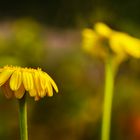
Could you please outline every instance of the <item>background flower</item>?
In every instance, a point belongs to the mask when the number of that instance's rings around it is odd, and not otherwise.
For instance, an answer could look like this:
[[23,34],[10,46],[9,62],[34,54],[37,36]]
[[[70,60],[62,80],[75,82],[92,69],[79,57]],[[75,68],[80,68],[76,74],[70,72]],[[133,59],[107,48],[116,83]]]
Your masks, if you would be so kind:
[[118,60],[120,56],[121,59],[124,58],[128,56],[132,56],[138,58],[140,58],[140,40],[129,35],[125,33],[113,30],[103,23],[96,23],[94,27],[94,29],[84,29],[83,32],[83,48],[90,53],[94,54],[104,59],[105,59],[111,55],[115,57],[117,57]]

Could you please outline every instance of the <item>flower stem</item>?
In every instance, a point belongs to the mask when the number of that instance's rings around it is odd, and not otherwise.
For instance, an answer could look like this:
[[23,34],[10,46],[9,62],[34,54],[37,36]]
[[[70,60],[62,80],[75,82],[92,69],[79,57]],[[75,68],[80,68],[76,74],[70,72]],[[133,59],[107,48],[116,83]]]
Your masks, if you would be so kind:
[[19,114],[20,128],[20,139],[23,140],[28,140],[28,136],[27,123],[27,106],[26,99],[26,95],[25,95],[20,99],[19,100]]
[[111,117],[112,103],[113,96],[114,82],[115,72],[113,68],[113,62],[112,58],[108,58],[105,65],[105,93],[104,97],[103,112],[102,125],[101,140],[109,140],[110,134]]

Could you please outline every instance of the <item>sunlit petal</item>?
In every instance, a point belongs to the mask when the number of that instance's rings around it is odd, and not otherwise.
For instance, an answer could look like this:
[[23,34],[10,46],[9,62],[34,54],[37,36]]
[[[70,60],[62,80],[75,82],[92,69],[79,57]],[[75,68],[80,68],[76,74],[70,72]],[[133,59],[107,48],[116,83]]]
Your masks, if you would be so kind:
[[56,84],[52,78],[46,73],[45,72],[46,78],[47,79],[48,79],[55,90],[57,92],[58,92],[58,88]]
[[15,91],[18,90],[22,82],[22,78],[21,71],[19,69],[15,71],[14,72],[12,75],[10,79],[10,88]]
[[125,52],[129,55],[134,56],[132,57],[140,58],[140,40],[139,40],[135,38],[133,38],[129,36],[125,36],[123,40],[124,40],[122,44],[123,44]]
[[30,90],[29,89],[29,93],[31,97],[33,97],[37,95],[37,91],[34,89]]
[[125,54],[124,48],[122,43],[124,40],[123,41],[124,36],[123,38],[124,35],[120,33],[114,33],[116,34],[112,35],[109,41],[111,49],[113,50],[113,52],[120,55],[121,54]]
[[38,92],[43,89],[41,87],[40,79],[38,71],[37,71],[35,72],[34,73],[34,81],[35,87],[37,91]]
[[0,74],[0,86],[2,86],[10,77],[14,71],[14,70],[3,69],[1,73]]
[[45,90],[46,86],[46,80],[49,80],[47,79],[46,78],[44,74],[41,70],[38,70],[38,75],[39,73],[38,78],[39,76],[39,81],[41,88],[41,89]]
[[29,72],[23,71],[23,75],[22,73],[23,79],[23,83],[26,90],[28,91],[32,89],[33,89],[33,78],[31,73]]
[[51,85],[48,81],[47,85],[46,90],[47,95],[51,97],[52,95],[53,97],[53,90]]
[[90,52],[92,51],[90,50],[94,51],[96,47],[95,47],[97,44],[98,38],[96,34],[93,30],[89,29],[84,29],[82,33],[83,37],[83,45],[82,46],[85,51]]
[[104,37],[109,38],[113,31],[113,30],[103,23],[99,22],[95,24],[94,28],[96,32],[100,35]]

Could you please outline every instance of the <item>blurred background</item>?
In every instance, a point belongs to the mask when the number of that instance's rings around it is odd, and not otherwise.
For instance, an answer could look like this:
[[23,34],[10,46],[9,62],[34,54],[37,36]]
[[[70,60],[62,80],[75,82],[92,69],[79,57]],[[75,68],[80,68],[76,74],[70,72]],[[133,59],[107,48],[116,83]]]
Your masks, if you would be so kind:
[[[106,23],[114,29],[126,32],[133,36],[140,38],[140,11],[139,13],[140,0],[129,1],[131,0],[106,0],[58,0],[34,1],[11,1],[0,1],[0,66],[9,65],[14,65],[32,67],[36,68],[40,67],[49,74],[50,74],[57,84],[59,88],[59,94],[56,94],[52,97],[46,97],[37,102],[35,102],[33,98],[28,97],[28,120],[29,140],[100,140],[102,111],[102,107],[104,94],[104,64],[99,60],[88,56],[81,48],[82,40],[81,31],[86,27],[92,27],[94,23],[101,21]],[[112,112],[111,136],[111,140],[140,140],[140,60],[131,58],[123,63],[120,68],[116,78]],[[4,96],[2,92],[0,95],[0,140],[19,140],[18,111],[18,104],[17,99],[7,100]]]

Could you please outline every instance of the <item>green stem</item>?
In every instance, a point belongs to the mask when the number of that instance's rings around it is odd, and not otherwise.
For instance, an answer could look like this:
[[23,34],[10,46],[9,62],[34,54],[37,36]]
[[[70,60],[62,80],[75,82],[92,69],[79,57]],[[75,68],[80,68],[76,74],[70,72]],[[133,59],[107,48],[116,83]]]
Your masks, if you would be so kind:
[[20,128],[20,139],[23,140],[28,140],[28,136],[27,123],[27,106],[26,99],[26,95],[25,95],[20,99],[19,100],[19,114]]
[[105,93],[104,98],[103,111],[102,126],[101,140],[109,140],[110,134],[111,116],[112,104],[113,95],[114,83],[114,78],[115,74],[114,74],[115,72],[113,68],[113,62],[112,58],[108,58],[107,62],[106,60],[105,69]]

